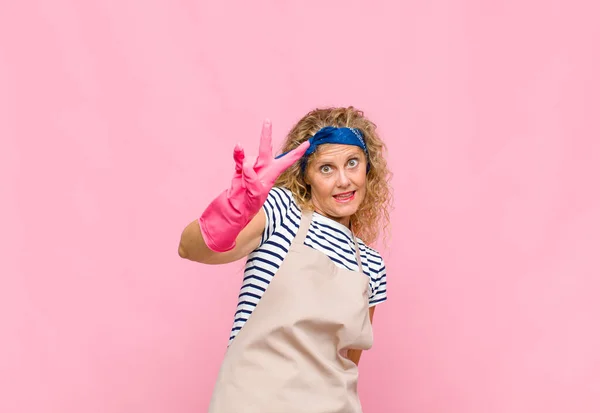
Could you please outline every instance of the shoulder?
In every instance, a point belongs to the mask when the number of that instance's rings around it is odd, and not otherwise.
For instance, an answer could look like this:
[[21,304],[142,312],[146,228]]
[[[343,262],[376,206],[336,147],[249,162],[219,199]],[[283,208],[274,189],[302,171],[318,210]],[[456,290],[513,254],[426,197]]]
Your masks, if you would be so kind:
[[282,187],[273,187],[270,191],[263,205],[263,209],[265,213],[265,226],[262,239],[259,245],[260,248],[263,245],[276,234],[283,231],[294,232],[290,230],[291,225],[289,221],[297,221],[298,212],[298,208],[295,202],[293,194],[289,189]]
[[359,238],[357,238],[357,242],[361,251],[361,255],[363,259],[366,259],[366,262],[371,278],[376,279],[380,277],[385,274],[385,263],[383,258],[381,254],[375,249],[371,247],[366,244]]
[[361,239],[357,237],[356,239],[359,246],[361,250],[362,251],[367,254],[369,258],[371,258],[376,261],[383,262],[383,258],[381,254],[375,249],[372,247],[368,245]]
[[270,190],[270,194],[276,194],[282,196],[289,199],[293,199],[293,195],[290,189],[280,186],[275,186]]
[[290,209],[295,203],[294,198],[292,193],[289,189],[282,187],[273,187],[269,192],[267,197],[263,205],[264,210],[267,214],[267,220],[274,214],[281,216],[285,216]]
[[361,259],[365,259],[367,266],[366,272],[370,279],[371,293],[369,299],[369,306],[374,306],[387,300],[387,272],[384,260],[381,254],[376,250],[366,245],[362,240],[358,240],[361,253]]
[[271,201],[272,203],[276,203],[280,206],[285,206],[286,208],[293,204],[295,204],[295,200],[292,192],[288,188],[282,187],[273,187],[269,192],[267,199],[267,201]]

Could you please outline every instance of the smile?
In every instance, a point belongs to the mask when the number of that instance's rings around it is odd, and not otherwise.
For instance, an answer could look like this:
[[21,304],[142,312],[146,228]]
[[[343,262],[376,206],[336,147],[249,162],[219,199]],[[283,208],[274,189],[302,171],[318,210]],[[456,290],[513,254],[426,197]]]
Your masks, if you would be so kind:
[[335,195],[333,197],[336,201],[342,203],[346,203],[352,201],[355,197],[355,195],[356,191],[349,191],[351,192],[347,192]]

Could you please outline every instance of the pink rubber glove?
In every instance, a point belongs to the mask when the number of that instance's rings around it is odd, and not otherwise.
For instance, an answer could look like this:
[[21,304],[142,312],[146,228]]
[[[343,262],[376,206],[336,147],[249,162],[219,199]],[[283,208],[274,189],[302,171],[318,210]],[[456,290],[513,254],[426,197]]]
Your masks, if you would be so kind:
[[237,236],[261,209],[269,193],[280,174],[301,158],[311,144],[307,141],[278,159],[274,159],[272,153],[272,132],[270,120],[266,120],[263,124],[259,149],[259,156],[255,159],[245,157],[244,151],[238,143],[234,150],[234,158],[236,167],[230,188],[222,193],[210,203],[198,220],[205,243],[212,250],[216,252],[225,252],[234,248]]

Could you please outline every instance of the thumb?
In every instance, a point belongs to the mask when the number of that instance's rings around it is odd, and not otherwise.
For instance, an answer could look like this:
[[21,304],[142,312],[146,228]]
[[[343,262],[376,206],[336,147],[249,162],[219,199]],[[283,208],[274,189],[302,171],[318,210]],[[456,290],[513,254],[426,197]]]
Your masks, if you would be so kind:
[[236,173],[241,173],[243,164],[245,158],[245,154],[241,144],[238,143],[235,147],[234,150],[233,156],[235,164],[235,167]]
[[255,158],[249,158],[251,159],[246,158],[243,163],[243,171],[242,173],[243,177],[243,181],[242,185],[246,190],[246,191],[252,195],[257,195],[260,191],[261,183],[259,178],[254,168]]

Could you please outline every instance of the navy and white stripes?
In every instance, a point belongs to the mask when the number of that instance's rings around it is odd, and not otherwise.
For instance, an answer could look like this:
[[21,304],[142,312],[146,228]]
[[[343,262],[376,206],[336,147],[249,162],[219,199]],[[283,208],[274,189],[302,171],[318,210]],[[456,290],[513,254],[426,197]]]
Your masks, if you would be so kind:
[[[276,187],[271,190],[263,208],[266,215],[266,225],[259,247],[249,255],[245,266],[243,282],[240,292],[229,343],[234,339],[252,313],[276,272],[281,265],[299,228],[301,217],[301,211],[289,190]],[[358,270],[351,231],[344,226],[315,212],[304,244],[325,253],[338,266],[353,271]],[[385,264],[379,253],[365,245],[361,240],[357,238],[364,274],[370,277],[371,295],[369,301],[371,307],[387,299]]]

